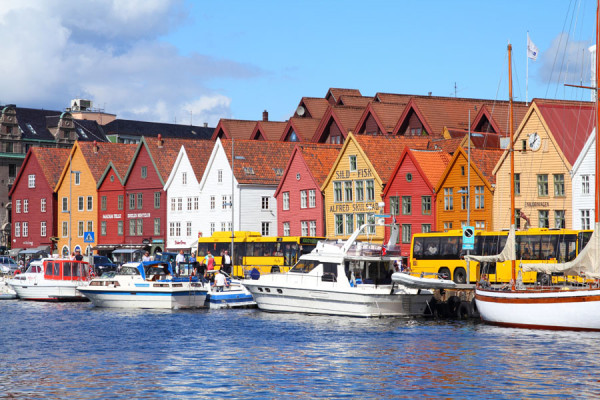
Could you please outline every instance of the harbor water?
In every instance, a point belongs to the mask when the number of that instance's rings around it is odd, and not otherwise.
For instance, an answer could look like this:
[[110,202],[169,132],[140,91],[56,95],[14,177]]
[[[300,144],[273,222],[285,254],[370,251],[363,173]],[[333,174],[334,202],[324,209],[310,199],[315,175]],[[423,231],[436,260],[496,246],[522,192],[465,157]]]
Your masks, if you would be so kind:
[[600,359],[595,352],[599,333],[522,330],[489,326],[478,322],[418,319],[359,319],[339,317],[265,313],[255,309],[174,311],[100,309],[88,303],[39,303],[6,299],[0,302],[1,327],[0,398],[21,399],[290,399],[339,398],[364,399],[415,398],[549,398],[591,398],[600,396],[598,370]]

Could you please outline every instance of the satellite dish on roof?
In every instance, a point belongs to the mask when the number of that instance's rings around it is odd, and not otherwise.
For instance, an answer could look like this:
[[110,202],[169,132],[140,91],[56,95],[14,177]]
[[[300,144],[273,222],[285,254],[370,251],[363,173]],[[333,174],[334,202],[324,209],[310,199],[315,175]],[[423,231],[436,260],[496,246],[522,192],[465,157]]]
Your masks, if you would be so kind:
[[296,114],[299,116],[303,116],[305,113],[305,109],[304,107],[300,105],[300,107],[299,105],[296,111]]

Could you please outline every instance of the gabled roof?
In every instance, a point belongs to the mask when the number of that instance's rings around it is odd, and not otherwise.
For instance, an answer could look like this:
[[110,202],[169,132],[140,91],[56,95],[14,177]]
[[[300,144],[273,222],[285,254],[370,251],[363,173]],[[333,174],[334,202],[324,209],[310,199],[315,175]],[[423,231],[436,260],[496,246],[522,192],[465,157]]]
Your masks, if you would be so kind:
[[201,180],[215,144],[214,141],[203,140],[205,141],[195,141],[194,143],[185,145],[185,151],[188,157],[193,170],[197,180],[199,181]]
[[374,99],[375,102],[392,103],[396,103],[407,104],[414,95],[385,93],[379,92],[375,94]]
[[330,88],[327,93],[325,97],[325,99],[329,101],[330,104],[336,104],[338,100],[341,95],[362,96],[362,95],[358,89],[333,88]]
[[336,124],[341,132],[343,137],[345,138],[349,132],[355,128],[364,111],[363,107],[332,106],[331,106],[330,107],[323,117],[312,139],[312,142],[320,142],[325,138],[323,137],[328,126],[332,123]]
[[[492,184],[495,184],[495,176],[493,173],[494,167],[505,151],[499,150],[489,150],[471,149],[471,156],[470,160],[472,169],[477,176],[481,179],[489,190],[492,190]],[[439,193],[448,175],[456,163],[459,157],[469,160],[467,151],[461,147],[459,147],[451,159],[441,177],[438,181],[435,187],[436,193]]]
[[[303,97],[300,102],[295,112],[294,117],[309,118],[314,118],[320,120],[330,105],[328,101],[324,98]],[[299,109],[303,111],[302,115],[298,114]],[[302,109],[299,108],[302,107]]]
[[382,132],[390,134],[392,133],[407,103],[388,103],[372,102],[368,104],[363,113],[355,128],[355,133],[364,133],[363,128],[366,121],[370,114],[372,115],[378,126],[381,131]]
[[218,124],[213,133],[210,139],[214,140],[218,137],[228,139],[242,139],[246,140],[250,139],[251,135],[254,130],[257,121],[243,120],[225,119],[221,119]]
[[319,189],[327,177],[343,145],[333,144],[301,143],[296,145],[288,161],[284,174],[274,195],[276,197],[288,175],[292,164],[295,157],[302,157],[307,168],[310,172]]
[[215,128],[180,124],[174,124],[151,122],[120,119],[116,119],[103,126],[104,132],[108,135],[122,135],[139,137],[143,136],[150,137],[156,137],[159,133],[164,138],[174,137],[181,138],[210,139]]
[[[234,175],[239,184],[278,185],[293,149],[297,143],[289,142],[266,141],[246,140],[234,140]],[[222,145],[231,166],[231,151],[232,141],[227,139],[222,139]]]
[[48,185],[54,190],[56,184],[60,177],[63,168],[68,159],[71,149],[67,148],[32,147],[31,147],[27,154],[11,188],[8,195],[12,196],[13,191],[16,189],[22,177],[26,170],[26,166],[31,158],[35,158],[40,166],[41,170]]
[[458,137],[460,138],[444,139],[434,139],[430,141],[428,148],[430,150],[442,150],[448,153],[453,154],[461,145],[463,141],[464,137]]
[[[501,149],[501,135],[492,133],[475,132],[471,131],[470,135],[472,146],[473,147],[484,149]],[[454,129],[444,128],[444,139],[461,139],[461,144],[464,148],[468,148],[469,132],[462,129]]]
[[[433,189],[437,184],[444,172],[451,158],[449,154],[440,150],[426,150],[410,149],[406,147],[401,155],[390,176],[390,181],[396,178],[399,170],[407,158],[410,158],[422,177],[423,177],[430,188]],[[383,192],[383,196],[387,197],[389,191],[392,186],[389,181]]]
[[296,133],[297,138],[299,142],[310,142],[315,134],[320,124],[321,119],[311,118],[291,117],[286,126],[280,139],[282,141],[288,141],[288,138],[292,130]]
[[138,145],[134,144],[125,144],[118,149],[107,164],[101,176],[97,181],[96,189],[100,188],[104,180],[112,168],[123,186],[125,177],[129,168]]
[[258,121],[249,139],[256,140],[260,140],[279,141],[287,125],[287,122],[271,121]]

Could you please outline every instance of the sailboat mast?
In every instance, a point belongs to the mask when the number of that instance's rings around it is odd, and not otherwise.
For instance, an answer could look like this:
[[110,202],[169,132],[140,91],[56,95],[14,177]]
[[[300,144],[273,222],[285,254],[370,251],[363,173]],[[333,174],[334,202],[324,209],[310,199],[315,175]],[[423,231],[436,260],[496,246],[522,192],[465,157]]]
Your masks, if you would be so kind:
[[595,128],[596,150],[595,154],[596,158],[595,167],[595,230],[597,227],[599,222],[600,202],[600,146],[598,143],[598,130],[600,126],[600,108],[598,86],[599,81],[600,53],[600,0],[598,0],[597,3],[596,28],[596,66],[595,70],[596,86],[596,94],[595,98],[596,104]]
[[[509,73],[508,71],[509,94],[509,133],[510,141],[509,139],[510,167],[510,199],[511,203],[510,212],[510,219],[511,227],[516,225],[515,207],[514,174],[514,141],[513,109],[512,78],[512,46],[509,42],[508,47],[508,65]],[[514,257],[511,261],[511,289],[515,291],[516,275],[516,267]]]

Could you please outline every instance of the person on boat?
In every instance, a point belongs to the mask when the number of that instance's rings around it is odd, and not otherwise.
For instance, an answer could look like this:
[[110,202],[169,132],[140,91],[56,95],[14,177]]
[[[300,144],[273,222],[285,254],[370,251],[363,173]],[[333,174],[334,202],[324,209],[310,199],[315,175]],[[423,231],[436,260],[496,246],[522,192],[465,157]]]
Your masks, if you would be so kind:
[[180,275],[182,271],[181,270],[182,266],[181,264],[185,262],[185,258],[183,250],[180,250],[176,257],[175,261],[176,265],[176,274]]
[[82,256],[80,251],[78,248],[75,253],[74,259],[78,261],[82,261],[83,260],[83,256]]
[[142,257],[142,261],[151,261],[150,255],[148,251],[146,251]]
[[229,285],[224,274],[217,272],[216,274],[215,272],[215,277],[213,285],[215,288],[217,292],[222,292],[226,286],[228,287]]
[[222,258],[222,262],[221,269],[228,274],[231,275],[231,258],[228,253],[228,250],[224,250],[224,252]]

